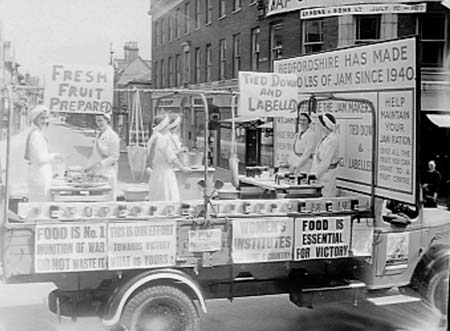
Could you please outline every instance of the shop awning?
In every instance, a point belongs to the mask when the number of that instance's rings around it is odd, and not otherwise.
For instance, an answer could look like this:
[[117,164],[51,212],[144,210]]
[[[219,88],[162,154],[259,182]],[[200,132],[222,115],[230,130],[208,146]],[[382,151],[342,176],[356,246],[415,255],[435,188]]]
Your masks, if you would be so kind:
[[[261,117],[236,117],[235,119],[235,123],[238,124],[250,122],[261,121]],[[231,123],[232,121],[231,117],[230,119],[221,120],[220,122],[223,123]]]
[[273,122],[271,121],[266,123],[265,123],[258,126],[258,128],[267,129],[273,129]]
[[450,114],[427,114],[428,119],[433,123],[439,127],[450,128]]

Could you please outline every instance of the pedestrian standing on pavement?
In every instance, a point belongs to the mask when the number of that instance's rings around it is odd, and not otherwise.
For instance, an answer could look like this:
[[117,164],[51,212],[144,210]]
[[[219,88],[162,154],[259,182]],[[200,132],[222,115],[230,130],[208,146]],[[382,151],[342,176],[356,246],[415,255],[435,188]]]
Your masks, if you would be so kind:
[[441,180],[441,174],[436,169],[436,163],[431,159],[428,163],[428,171],[424,174],[423,183],[422,188],[423,186],[424,204],[425,207],[437,207],[437,198]]
[[322,135],[322,139],[316,149],[312,165],[311,174],[315,175],[319,183],[323,184],[322,196],[327,197],[335,197],[337,194],[336,182],[337,172],[337,168],[340,160],[339,153],[339,136],[335,133],[336,125],[336,118],[330,113],[325,113],[318,116],[320,125],[319,125]]
[[297,175],[303,172],[305,173],[309,173],[311,169],[313,157],[317,145],[316,140],[316,135],[310,127],[311,121],[311,116],[307,113],[304,112],[299,114],[299,119],[300,131],[296,135],[290,160],[290,171],[296,173]]
[[167,201],[180,202],[180,196],[178,184],[174,168],[176,166],[180,168],[182,172],[189,172],[189,169],[183,166],[179,160],[173,147],[172,142],[168,134],[169,130],[169,119],[167,115],[159,115],[155,117],[153,125],[153,133],[149,140],[147,153],[148,167],[150,173],[149,186],[149,201]]
[[29,118],[31,122],[31,130],[28,135],[26,142],[24,159],[29,162],[28,173],[29,200],[34,202],[37,201],[42,202],[51,200],[50,189],[51,183],[53,176],[52,165],[52,161],[63,159],[59,154],[53,153],[49,153],[48,142],[44,134],[45,131],[49,124],[49,109],[42,105],[37,105],[30,113]]
[[93,152],[88,162],[88,166],[85,170],[89,171],[94,170],[97,175],[101,175],[107,177],[112,187],[112,195],[114,202],[116,199],[118,182],[118,163],[120,155],[120,139],[119,137],[110,126],[111,120],[111,114],[99,114],[95,116],[96,125],[99,130],[94,143]]

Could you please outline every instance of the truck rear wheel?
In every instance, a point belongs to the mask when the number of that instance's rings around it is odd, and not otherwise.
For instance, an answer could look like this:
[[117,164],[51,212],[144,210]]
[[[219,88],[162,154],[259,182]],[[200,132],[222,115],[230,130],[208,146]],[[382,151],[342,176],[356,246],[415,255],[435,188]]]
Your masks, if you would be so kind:
[[122,316],[121,323],[129,331],[166,331],[170,330],[177,331],[198,331],[200,323],[199,317],[195,306],[192,300],[182,291],[177,288],[170,286],[153,286],[145,289],[132,297],[125,307]]

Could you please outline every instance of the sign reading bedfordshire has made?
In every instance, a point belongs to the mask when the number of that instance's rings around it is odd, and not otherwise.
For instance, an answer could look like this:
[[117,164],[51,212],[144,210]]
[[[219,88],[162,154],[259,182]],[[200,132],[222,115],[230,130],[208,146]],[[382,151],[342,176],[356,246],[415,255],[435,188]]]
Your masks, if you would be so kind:
[[104,270],[107,268],[106,238],[107,228],[106,224],[74,224],[53,224],[37,225],[35,235],[35,252],[34,256],[36,273],[71,272],[81,271]]
[[162,222],[111,223],[108,227],[108,270],[146,268],[155,267],[170,266],[175,264],[176,248],[176,222],[166,220]]
[[48,67],[45,77],[44,104],[53,112],[84,113],[107,113],[112,111],[114,74],[112,66],[92,66],[80,65],[58,64],[53,64]]
[[264,73],[250,72],[239,72],[239,85],[240,93],[238,115],[244,117],[273,117],[282,116],[295,117],[295,112],[297,105],[297,91],[296,74],[290,74]]
[[350,235],[351,221],[349,216],[345,217],[321,217],[301,218],[295,219],[295,239],[294,260],[328,259],[345,257],[349,256],[350,248]]
[[234,263],[245,263],[283,261],[292,259],[293,235],[293,220],[288,218],[264,218],[262,219],[237,219],[233,220],[233,231],[232,254]]

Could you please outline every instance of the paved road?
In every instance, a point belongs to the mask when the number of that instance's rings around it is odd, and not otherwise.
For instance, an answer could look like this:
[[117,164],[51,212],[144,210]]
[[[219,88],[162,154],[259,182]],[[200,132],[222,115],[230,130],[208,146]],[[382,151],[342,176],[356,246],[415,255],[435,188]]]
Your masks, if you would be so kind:
[[[381,306],[376,306],[368,301],[355,308],[351,306],[333,305],[312,310],[298,308],[289,302],[287,295],[238,298],[231,303],[226,300],[212,300],[207,302],[209,313],[202,317],[202,331],[220,330],[233,331],[295,331],[299,330],[308,331],[343,330],[347,331],[356,330],[384,330],[379,326],[389,321],[397,330],[418,330],[425,331],[444,330],[439,325],[439,316],[420,302],[412,302]],[[50,284],[27,284],[25,285],[6,285],[0,286],[0,331],[94,331],[103,329],[100,320],[96,318],[80,318],[75,322],[64,317],[60,324],[55,315],[49,312],[46,305],[46,295],[54,287]],[[398,297],[398,293],[392,293],[388,297]],[[338,327],[339,324],[346,324],[342,327]]]

